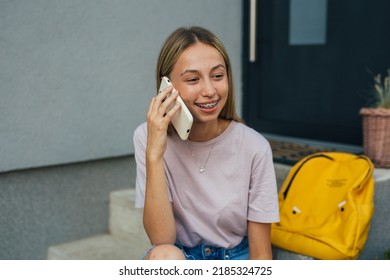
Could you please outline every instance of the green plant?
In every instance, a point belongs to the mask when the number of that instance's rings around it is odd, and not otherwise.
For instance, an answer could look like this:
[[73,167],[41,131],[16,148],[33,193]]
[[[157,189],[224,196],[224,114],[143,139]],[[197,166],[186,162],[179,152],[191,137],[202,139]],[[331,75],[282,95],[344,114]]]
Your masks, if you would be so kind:
[[387,72],[387,76],[385,76],[382,80],[382,78],[381,74],[374,75],[374,83],[373,88],[375,99],[375,103],[373,107],[390,109],[390,69],[388,69]]
[[390,260],[390,248],[388,249],[384,252],[384,259],[386,260]]

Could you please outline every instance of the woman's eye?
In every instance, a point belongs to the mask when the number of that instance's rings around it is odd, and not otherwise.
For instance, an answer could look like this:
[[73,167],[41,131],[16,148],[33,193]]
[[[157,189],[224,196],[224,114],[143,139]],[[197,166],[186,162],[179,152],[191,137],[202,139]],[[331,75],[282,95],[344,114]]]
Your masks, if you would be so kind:
[[222,74],[216,74],[212,77],[214,78],[217,79],[221,79],[225,76]]

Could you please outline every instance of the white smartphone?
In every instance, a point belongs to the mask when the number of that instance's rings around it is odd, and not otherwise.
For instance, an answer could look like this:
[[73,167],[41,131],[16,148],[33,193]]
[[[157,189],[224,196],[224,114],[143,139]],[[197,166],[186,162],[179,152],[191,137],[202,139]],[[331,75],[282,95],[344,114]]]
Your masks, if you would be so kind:
[[[177,100],[181,105],[181,107],[177,113],[176,111],[176,113],[172,119],[171,122],[179,136],[182,140],[187,140],[190,133],[193,122],[193,117],[184,102],[180,96],[181,95],[178,95]],[[163,90],[172,85],[168,77],[163,77],[160,85],[159,92],[160,94]],[[173,105],[167,110],[169,111],[174,105]],[[171,90],[176,92],[176,89]]]

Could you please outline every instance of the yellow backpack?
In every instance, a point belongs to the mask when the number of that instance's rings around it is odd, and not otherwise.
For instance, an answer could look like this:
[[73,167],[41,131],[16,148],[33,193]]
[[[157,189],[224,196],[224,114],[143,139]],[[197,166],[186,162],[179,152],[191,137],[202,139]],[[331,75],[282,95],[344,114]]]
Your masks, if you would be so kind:
[[369,158],[341,152],[325,152],[313,154],[302,159],[292,167],[278,194],[280,213],[280,222],[272,224],[271,239],[274,246],[318,259],[357,259],[367,239],[371,220],[374,210],[374,194],[373,165]]

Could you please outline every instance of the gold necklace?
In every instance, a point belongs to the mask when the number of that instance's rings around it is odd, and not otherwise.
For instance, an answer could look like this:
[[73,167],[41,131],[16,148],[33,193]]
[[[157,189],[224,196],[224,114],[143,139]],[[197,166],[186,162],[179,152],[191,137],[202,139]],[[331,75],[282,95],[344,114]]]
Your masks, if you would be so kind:
[[206,166],[209,159],[212,153],[217,140],[216,138],[219,136],[221,130],[219,126],[219,121],[218,123],[218,128],[217,135],[214,140],[212,146],[208,155],[203,165],[202,165],[197,161],[195,153],[191,148],[191,146],[187,139],[186,142],[187,146],[191,154],[194,161],[198,168],[200,173],[202,173],[206,170]]

